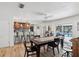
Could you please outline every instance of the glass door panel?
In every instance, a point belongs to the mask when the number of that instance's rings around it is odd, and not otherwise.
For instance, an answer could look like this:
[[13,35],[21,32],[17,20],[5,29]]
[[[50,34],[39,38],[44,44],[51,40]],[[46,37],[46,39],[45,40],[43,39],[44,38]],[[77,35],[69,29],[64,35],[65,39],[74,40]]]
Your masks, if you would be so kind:
[[72,37],[72,25],[68,25],[70,26],[63,26],[63,32],[66,38],[67,37]]
[[56,36],[59,36],[62,32],[62,26],[57,26],[56,29]]

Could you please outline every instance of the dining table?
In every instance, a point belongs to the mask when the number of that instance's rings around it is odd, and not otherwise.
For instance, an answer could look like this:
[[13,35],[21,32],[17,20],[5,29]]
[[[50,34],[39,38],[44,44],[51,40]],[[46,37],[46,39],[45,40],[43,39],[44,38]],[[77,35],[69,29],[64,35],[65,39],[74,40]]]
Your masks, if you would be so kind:
[[50,42],[54,41],[54,37],[55,38],[57,37],[52,36],[48,37],[45,37],[32,39],[30,40],[31,44],[32,47],[34,43],[37,48],[37,52],[36,50],[37,57],[40,57],[40,47],[45,45],[49,43]]

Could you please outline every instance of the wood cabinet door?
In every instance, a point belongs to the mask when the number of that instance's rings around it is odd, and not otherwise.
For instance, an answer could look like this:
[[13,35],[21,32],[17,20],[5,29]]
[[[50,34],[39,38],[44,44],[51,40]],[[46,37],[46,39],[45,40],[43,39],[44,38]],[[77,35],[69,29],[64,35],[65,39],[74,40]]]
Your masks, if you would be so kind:
[[72,40],[72,46],[73,44],[72,49],[72,53],[73,57],[79,57],[79,38],[75,38],[73,39]]

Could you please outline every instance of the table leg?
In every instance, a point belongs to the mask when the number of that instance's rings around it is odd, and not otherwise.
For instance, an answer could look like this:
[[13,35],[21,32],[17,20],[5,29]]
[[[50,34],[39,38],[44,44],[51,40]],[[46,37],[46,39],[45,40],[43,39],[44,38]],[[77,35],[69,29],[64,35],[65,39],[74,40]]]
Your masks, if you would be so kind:
[[67,56],[68,57],[69,56],[69,52],[67,51],[66,50]]
[[37,57],[40,57],[40,46],[37,46]]
[[31,40],[31,46],[33,46],[33,42]]
[[43,46],[44,48],[44,53],[45,51],[45,45]]

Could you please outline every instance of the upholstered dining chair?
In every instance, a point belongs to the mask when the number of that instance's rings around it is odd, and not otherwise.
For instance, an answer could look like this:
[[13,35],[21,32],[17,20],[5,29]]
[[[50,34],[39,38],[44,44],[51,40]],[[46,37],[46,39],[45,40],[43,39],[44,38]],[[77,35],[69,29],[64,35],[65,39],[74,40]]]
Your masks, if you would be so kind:
[[[35,55],[37,50],[37,47],[35,46],[27,46],[26,41],[24,41],[25,52],[24,57],[26,56],[26,51],[27,53],[27,57],[31,55]],[[35,53],[34,54],[34,52],[35,52]],[[29,54],[30,53],[32,54]]]
[[58,38],[54,38],[54,41],[48,43],[47,51],[49,47],[52,47],[53,51],[54,56],[55,54],[54,48],[57,48],[59,54],[59,45],[60,39]]

